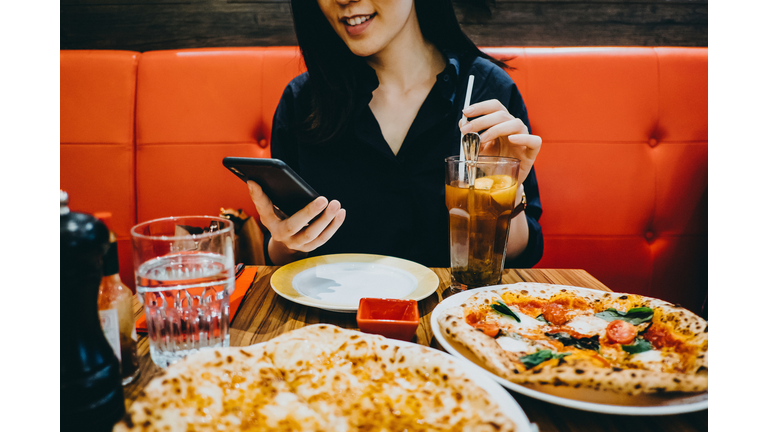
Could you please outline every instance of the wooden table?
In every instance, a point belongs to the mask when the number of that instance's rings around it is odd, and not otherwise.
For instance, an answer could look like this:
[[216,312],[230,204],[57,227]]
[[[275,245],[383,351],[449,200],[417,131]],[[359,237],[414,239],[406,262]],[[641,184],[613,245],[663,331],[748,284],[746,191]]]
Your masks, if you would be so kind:
[[[237,313],[230,329],[230,346],[245,346],[269,340],[283,333],[315,323],[328,323],[351,329],[357,329],[355,314],[336,313],[296,304],[280,297],[270,287],[270,278],[279,267],[259,266],[256,276]],[[550,404],[512,392],[513,396],[523,409],[530,421],[536,424],[542,432],[555,431],[608,431],[619,432],[642,431],[663,431],[678,432],[708,430],[708,411],[669,416],[647,417],[620,416],[586,412]],[[609,291],[611,290],[584,270],[542,269],[509,269],[504,272],[502,283],[539,282],[577,286]],[[443,298],[442,293],[450,284],[450,270],[443,268],[432,269],[440,278],[440,285],[434,294],[419,302],[420,324],[413,341],[438,349],[442,349],[433,336],[429,322],[432,310]],[[144,387],[159,371],[150,358],[148,339],[143,335],[139,337],[138,347],[141,373],[135,381],[124,388],[126,405],[130,406]],[[143,307],[136,301],[136,317],[143,313]]]

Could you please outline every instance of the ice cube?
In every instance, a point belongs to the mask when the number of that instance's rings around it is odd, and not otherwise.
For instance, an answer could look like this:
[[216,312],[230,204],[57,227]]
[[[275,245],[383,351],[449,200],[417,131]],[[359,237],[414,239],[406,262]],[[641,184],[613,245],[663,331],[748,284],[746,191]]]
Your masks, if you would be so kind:
[[494,184],[494,179],[490,177],[482,177],[484,178],[479,178],[475,180],[475,189],[480,190],[490,190]]
[[511,176],[505,175],[493,175],[485,178],[493,179],[493,184],[492,189],[503,189],[512,187],[514,183]]

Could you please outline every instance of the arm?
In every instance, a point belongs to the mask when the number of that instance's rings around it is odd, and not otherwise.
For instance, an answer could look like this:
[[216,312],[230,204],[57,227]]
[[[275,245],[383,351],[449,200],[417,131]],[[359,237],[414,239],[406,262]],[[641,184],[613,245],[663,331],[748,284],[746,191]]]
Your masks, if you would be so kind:
[[[535,265],[541,258],[543,254],[543,238],[541,226],[538,222],[542,212],[541,202],[539,194],[539,190],[534,166],[526,179],[522,184],[525,192],[528,204],[525,211],[516,216],[511,222],[510,233],[507,248],[507,259],[505,262],[505,267],[518,268],[529,268]],[[523,230],[527,232],[526,241],[521,250],[515,255],[512,255],[511,247],[510,243],[516,242],[515,234],[512,229],[517,229],[519,234]],[[518,204],[522,197],[516,197]]]
[[[531,267],[539,261],[543,252],[541,228],[537,221],[542,211],[533,164],[541,148],[542,141],[540,137],[530,134],[526,110],[519,94],[515,87],[508,108],[498,100],[488,100],[476,103],[463,111],[468,118],[475,117],[472,121],[460,124],[462,133],[485,131],[481,135],[481,154],[506,156],[521,159],[518,181],[522,184],[529,204],[525,211],[511,220],[507,248],[507,266],[524,267]],[[522,190],[518,189],[515,205],[522,201]],[[518,117],[513,116],[510,111],[514,112]]]
[[[260,186],[249,180],[248,185],[251,198],[259,213],[263,224],[269,230],[265,237],[265,256],[268,264],[283,265],[305,257],[308,253],[328,241],[344,221],[346,212],[336,200],[330,202],[324,197],[319,197],[292,216],[286,219],[281,219],[275,214],[271,200],[264,194]],[[294,131],[295,117],[294,105],[295,101],[293,83],[290,83],[284,92],[273,119],[273,128],[271,142],[272,157],[282,160],[292,167],[297,168],[298,144]],[[314,217],[322,213],[321,217],[309,224]]]

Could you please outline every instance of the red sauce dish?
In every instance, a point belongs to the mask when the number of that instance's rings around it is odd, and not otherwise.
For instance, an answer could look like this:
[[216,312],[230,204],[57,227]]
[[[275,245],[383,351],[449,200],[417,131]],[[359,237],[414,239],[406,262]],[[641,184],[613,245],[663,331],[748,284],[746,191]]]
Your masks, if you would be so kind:
[[361,298],[357,313],[357,324],[362,332],[378,334],[390,338],[408,341],[412,339],[419,324],[419,314],[417,301],[413,300],[370,298]]

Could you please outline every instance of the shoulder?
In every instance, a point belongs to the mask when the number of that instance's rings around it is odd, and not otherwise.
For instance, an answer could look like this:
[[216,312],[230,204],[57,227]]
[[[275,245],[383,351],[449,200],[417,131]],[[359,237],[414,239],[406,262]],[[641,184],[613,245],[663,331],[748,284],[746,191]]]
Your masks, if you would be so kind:
[[303,110],[309,105],[310,95],[308,73],[304,72],[291,80],[285,88],[282,95],[275,113],[275,120],[280,121],[288,121],[288,119],[294,119],[303,114]]
[[469,74],[475,75],[475,85],[480,84],[481,87],[495,87],[500,89],[509,89],[516,86],[509,74],[503,69],[489,60],[484,58],[475,56],[470,60],[469,69]]
[[[466,60],[468,65],[467,74],[475,75],[475,78],[472,95],[473,100],[487,100],[494,99],[498,100],[505,105],[510,114],[523,120],[529,130],[531,129],[529,121],[526,107],[519,89],[509,74],[512,70],[502,68],[489,60],[478,56],[474,56]],[[462,81],[466,83],[467,78]]]
[[[510,109],[512,105],[517,105],[521,103],[521,98],[519,90],[507,71],[485,58],[477,56],[473,56],[465,60],[467,75],[474,75],[473,100],[496,99],[500,101]],[[464,82],[468,81],[466,76],[461,80]]]
[[296,99],[301,97],[309,92],[309,77],[308,72],[304,72],[291,80],[286,87],[283,94],[283,99],[287,98]]

